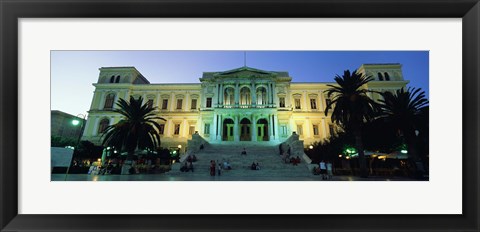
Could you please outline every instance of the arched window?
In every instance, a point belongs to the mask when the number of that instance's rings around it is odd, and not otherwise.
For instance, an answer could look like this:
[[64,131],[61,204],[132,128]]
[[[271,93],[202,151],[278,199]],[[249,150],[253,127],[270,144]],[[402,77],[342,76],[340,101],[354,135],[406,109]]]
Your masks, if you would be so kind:
[[265,87],[261,87],[257,88],[257,94],[256,92],[257,98],[257,105],[266,105],[267,103],[267,91]]
[[110,83],[114,83],[114,78],[116,78],[112,75],[110,79]]
[[119,74],[116,78],[116,79],[115,83],[119,83],[120,78]]
[[386,72],[384,73],[385,79],[386,81],[390,81],[390,78],[388,73]]
[[99,124],[98,131],[99,134],[104,132],[105,130],[109,125],[110,120],[106,118],[105,118],[101,120]]
[[249,104],[250,106],[251,104],[251,98],[250,89],[247,87],[242,87],[240,91],[240,104],[242,108],[247,108]]
[[378,79],[381,81],[383,81],[384,80],[382,75],[379,71],[378,75]]
[[111,109],[113,108],[113,104],[115,96],[115,94],[111,93],[109,94],[108,94],[105,100],[104,110],[105,109]]

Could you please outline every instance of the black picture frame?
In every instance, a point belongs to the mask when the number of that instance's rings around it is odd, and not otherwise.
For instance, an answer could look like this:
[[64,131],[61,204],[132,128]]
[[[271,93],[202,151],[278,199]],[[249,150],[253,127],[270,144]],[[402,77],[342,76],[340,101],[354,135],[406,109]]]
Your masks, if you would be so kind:
[[[345,0],[215,0],[146,0],[142,1],[128,0],[117,1],[67,0],[0,0],[0,40],[0,87],[1,91],[0,116],[0,225],[1,231],[177,231],[448,231],[479,231],[479,184],[478,131],[479,78],[480,6],[477,0],[369,0],[365,1]],[[402,18],[462,18],[463,65],[462,94],[463,119],[462,123],[463,149],[463,214],[459,215],[32,215],[18,214],[18,102],[18,28],[17,19],[22,18],[109,18],[180,17],[222,17],[287,18],[296,17],[309,18],[324,17],[345,18],[360,17],[379,18],[383,17]]]

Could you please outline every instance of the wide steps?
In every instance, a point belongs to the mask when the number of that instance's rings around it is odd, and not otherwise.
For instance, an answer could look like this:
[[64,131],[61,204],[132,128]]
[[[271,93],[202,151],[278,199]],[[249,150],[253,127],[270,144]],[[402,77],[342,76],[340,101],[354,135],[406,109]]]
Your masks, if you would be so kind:
[[[233,170],[222,170],[222,176],[238,177],[242,179],[266,177],[265,178],[273,177],[277,178],[282,176],[289,177],[307,177],[312,176],[304,162],[296,166],[283,163],[279,151],[279,144],[261,144],[250,142],[251,143],[233,144],[209,144],[202,150],[196,153],[197,161],[193,163],[195,172],[189,172],[183,173],[179,171],[180,165],[175,165],[167,175],[176,176],[197,176],[202,177],[209,176],[210,161],[214,160],[223,164],[224,159],[228,161]],[[251,170],[250,166],[253,162],[259,163],[261,170]],[[247,155],[240,155],[244,147],[247,151]]]

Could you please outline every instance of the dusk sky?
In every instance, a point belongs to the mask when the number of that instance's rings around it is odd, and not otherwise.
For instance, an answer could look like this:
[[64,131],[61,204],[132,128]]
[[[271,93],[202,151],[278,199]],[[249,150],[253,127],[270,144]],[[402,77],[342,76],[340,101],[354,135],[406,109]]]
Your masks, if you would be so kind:
[[[73,115],[84,114],[89,110],[93,95],[94,88],[92,84],[97,82],[100,67],[124,66],[134,66],[152,83],[198,83],[203,72],[218,71],[224,71],[244,66],[244,51],[51,51],[51,110],[59,110]],[[425,91],[428,99],[429,81],[429,51],[304,51],[246,51],[246,64],[250,67],[270,71],[287,71],[292,78],[292,82],[333,82],[334,75],[341,74],[347,69],[354,70],[366,63],[402,63],[403,78],[410,81],[409,87],[421,88]]]

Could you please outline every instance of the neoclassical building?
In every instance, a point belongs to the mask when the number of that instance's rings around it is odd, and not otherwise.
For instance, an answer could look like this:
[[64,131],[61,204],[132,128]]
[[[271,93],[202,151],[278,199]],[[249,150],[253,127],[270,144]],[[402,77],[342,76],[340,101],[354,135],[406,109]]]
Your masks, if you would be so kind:
[[[121,121],[121,116],[111,110],[117,107],[115,103],[119,98],[142,97],[147,104],[157,108],[159,116],[166,118],[167,122],[161,121],[160,131],[162,146],[172,148],[180,145],[184,148],[193,133],[197,133],[211,143],[226,143],[235,141],[282,142],[295,131],[307,145],[324,139],[336,131],[335,126],[324,112],[326,104],[329,100],[324,91],[328,89],[327,85],[336,83],[306,83],[294,82],[288,72],[278,71],[268,71],[247,67],[217,72],[204,72],[198,83],[184,84],[152,84],[134,67],[101,67],[98,82],[93,84],[95,89],[84,133],[83,140],[88,140],[101,145],[101,134],[106,127]],[[366,87],[371,90],[384,91],[392,91],[406,86],[408,81],[404,80],[400,64],[362,64],[357,71],[375,78]],[[381,96],[377,94],[370,94],[377,101]]]

